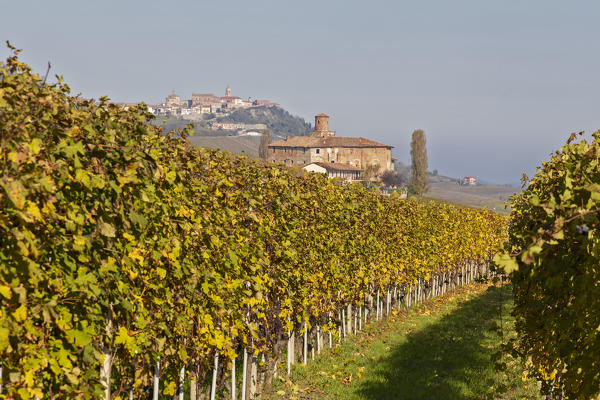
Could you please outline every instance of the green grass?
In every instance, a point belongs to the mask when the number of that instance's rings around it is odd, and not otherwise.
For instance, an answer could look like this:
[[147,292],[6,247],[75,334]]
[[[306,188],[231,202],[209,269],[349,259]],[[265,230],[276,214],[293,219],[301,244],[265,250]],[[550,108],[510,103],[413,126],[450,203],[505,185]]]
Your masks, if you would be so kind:
[[[512,302],[510,286],[499,287],[477,284],[421,306],[407,313],[403,312],[390,318],[386,321],[370,325],[362,333],[349,339],[342,345],[327,351],[306,367],[296,365],[288,381],[282,379],[275,384],[266,398],[331,399],[508,399],[540,399],[536,383],[522,380],[521,364],[514,360],[508,360],[508,372],[496,373],[490,358],[498,348],[501,341],[498,335],[490,330],[494,323],[500,323],[498,309],[502,306],[502,322],[505,334],[509,336],[514,335],[510,313]],[[500,393],[495,389],[505,385],[505,393]]]

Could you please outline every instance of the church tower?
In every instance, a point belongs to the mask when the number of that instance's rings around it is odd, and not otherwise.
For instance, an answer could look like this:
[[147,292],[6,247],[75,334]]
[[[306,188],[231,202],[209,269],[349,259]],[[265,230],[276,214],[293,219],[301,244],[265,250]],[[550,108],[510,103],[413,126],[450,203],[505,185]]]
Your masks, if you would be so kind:
[[225,95],[226,97],[230,97],[231,95],[231,90],[229,86],[227,86]]

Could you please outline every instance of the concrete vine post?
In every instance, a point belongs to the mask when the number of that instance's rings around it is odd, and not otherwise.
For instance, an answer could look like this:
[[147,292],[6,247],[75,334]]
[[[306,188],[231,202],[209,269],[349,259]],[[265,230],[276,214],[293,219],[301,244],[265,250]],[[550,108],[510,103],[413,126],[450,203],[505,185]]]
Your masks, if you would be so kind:
[[[243,350],[243,358],[242,385],[241,389],[242,393],[241,398],[242,400],[246,400],[247,375],[248,351],[245,347]],[[288,364],[288,376],[289,374],[289,362]],[[289,359],[289,353],[288,355],[288,361]]]
[[112,357],[109,344],[106,342],[110,340],[112,333],[113,329],[112,312],[112,305],[106,318],[105,334],[106,332],[106,339],[103,344],[102,350],[103,356],[103,362],[100,373],[100,378],[103,383],[105,390],[104,396],[105,400],[111,400],[111,381]]
[[[232,400],[236,400],[236,358],[238,357],[234,357],[232,361],[231,383],[231,396]],[[184,399],[179,399],[182,400]]]
[[210,396],[210,400],[215,400],[216,392],[217,377],[218,371],[219,357],[218,352],[215,352],[212,379]]
[[185,370],[185,366],[182,366],[180,370],[180,380],[178,390],[178,396],[179,400],[184,400],[184,390]]
[[376,303],[376,321],[380,320],[379,319],[380,310],[379,289],[377,290]]
[[303,334],[304,338],[303,347],[303,365],[307,366],[307,362],[308,342],[308,331],[307,324],[308,323],[304,322],[304,330]]
[[160,360],[157,360],[155,367],[154,375],[153,390],[153,400],[158,400],[159,394],[159,382],[160,364]]

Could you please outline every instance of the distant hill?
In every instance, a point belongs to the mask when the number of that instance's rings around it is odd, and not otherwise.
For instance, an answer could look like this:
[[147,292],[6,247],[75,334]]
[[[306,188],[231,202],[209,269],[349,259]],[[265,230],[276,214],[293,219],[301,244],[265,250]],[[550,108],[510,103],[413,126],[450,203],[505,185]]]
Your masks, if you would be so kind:
[[260,137],[234,137],[228,136],[220,137],[198,136],[193,136],[188,139],[194,145],[208,148],[224,150],[239,154],[245,154],[251,157],[257,158],[259,151]]
[[[506,186],[483,183],[472,186],[463,186],[458,184],[459,179],[436,174],[429,173],[429,189],[422,197],[437,200],[478,208],[486,207],[500,213],[509,213],[510,209],[505,202],[509,200],[510,196],[520,191],[520,188],[512,186]],[[411,172],[409,166],[397,161],[396,164],[396,170],[405,177],[407,181],[410,179]]]
[[217,122],[229,122],[251,124],[265,124],[271,132],[272,136],[278,136],[282,137],[289,136],[307,136],[312,129],[312,125],[300,117],[291,115],[289,112],[279,107],[254,107],[250,108],[237,110],[226,116],[217,118]]

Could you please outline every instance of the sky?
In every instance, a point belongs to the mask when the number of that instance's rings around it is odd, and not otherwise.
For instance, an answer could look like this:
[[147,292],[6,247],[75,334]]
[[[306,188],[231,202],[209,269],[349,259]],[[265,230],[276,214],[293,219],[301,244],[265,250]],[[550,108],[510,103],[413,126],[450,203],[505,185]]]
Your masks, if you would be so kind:
[[[430,169],[454,178],[472,174],[488,182],[517,184],[523,173],[533,174],[536,167],[564,144],[571,132],[600,130],[600,1],[511,0],[395,1],[272,0],[230,1],[185,0],[163,1],[146,0],[62,1],[0,0],[0,39],[23,49],[22,59],[43,75],[48,62],[52,64],[51,75],[61,74],[74,92],[93,99],[105,95],[118,102],[160,103],[173,89],[184,99],[191,98],[191,92],[223,94],[228,84],[235,96],[267,99],[281,104],[283,108],[312,122],[315,114],[324,112],[330,115],[330,126],[338,136],[360,136],[394,145],[393,156],[408,164],[411,131],[421,128],[426,132]],[[7,48],[0,47],[0,60],[9,55]]]

